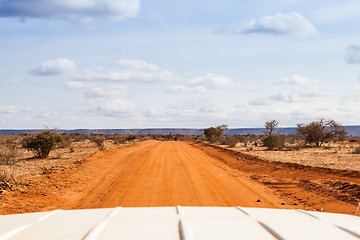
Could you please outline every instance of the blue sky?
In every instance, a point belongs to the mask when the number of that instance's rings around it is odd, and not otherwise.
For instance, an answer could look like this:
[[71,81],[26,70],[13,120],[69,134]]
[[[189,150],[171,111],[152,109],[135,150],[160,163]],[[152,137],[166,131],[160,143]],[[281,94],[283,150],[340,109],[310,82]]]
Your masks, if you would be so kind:
[[322,118],[333,119],[345,125],[359,124],[360,114],[360,2],[352,0],[332,1],[278,0],[272,1],[258,0],[254,1],[216,0],[209,1],[117,0],[0,0],[0,128],[7,129],[40,128],[44,126],[70,129],[79,128],[198,128],[226,124],[231,128],[246,127],[262,127],[267,120],[277,119],[281,126],[294,126]]

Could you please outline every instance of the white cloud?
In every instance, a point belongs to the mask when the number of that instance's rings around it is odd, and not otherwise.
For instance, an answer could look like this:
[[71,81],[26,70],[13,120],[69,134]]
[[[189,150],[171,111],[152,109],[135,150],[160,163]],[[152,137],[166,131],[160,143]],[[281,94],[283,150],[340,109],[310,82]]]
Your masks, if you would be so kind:
[[232,79],[228,78],[228,77],[210,73],[203,77],[199,77],[192,80],[189,83],[190,86],[201,86],[210,89],[226,88],[230,86],[233,82]]
[[316,88],[296,91],[288,91],[284,90],[277,93],[269,96],[268,99],[269,99],[268,104],[272,101],[276,101],[286,103],[305,102],[309,102],[316,98],[326,97],[331,95],[331,91],[330,89],[322,88],[318,88],[314,87]]
[[102,101],[98,102],[95,106],[91,107],[88,111],[89,112],[95,113],[103,115],[112,117],[127,116],[131,116],[135,114],[136,107],[132,103],[126,102],[120,99],[115,99],[117,100],[106,101]]
[[109,86],[94,87],[89,89],[85,91],[85,97],[89,99],[99,99],[104,98],[109,99],[118,99],[125,98],[127,94],[127,87],[125,86],[111,85],[107,85]]
[[134,60],[124,59],[120,59],[110,65],[110,67],[115,68],[131,70],[136,71],[155,72],[159,71],[161,70],[159,66],[155,64],[148,63],[142,60]]
[[204,120],[213,119],[219,120],[226,119],[226,111],[223,107],[219,107],[209,99],[191,99],[172,103],[163,107],[157,108],[150,108],[145,111],[144,114],[145,117],[151,119],[156,119],[157,121],[168,122],[175,119],[179,122],[183,123],[188,122],[194,125],[198,122],[203,122]]
[[276,101],[288,103],[298,102],[302,100],[301,96],[297,93],[291,93],[286,91],[282,91],[280,92],[270,96],[270,99]]
[[353,44],[353,45],[348,46],[346,49],[347,54],[345,59],[348,64],[356,64],[360,63],[360,45]]
[[279,13],[274,16],[266,16],[262,17],[258,20],[252,20],[246,23],[243,23],[239,28],[235,30],[235,33],[248,34],[257,33],[261,34],[284,35],[292,35],[304,37],[318,34],[317,30],[310,21],[306,19],[301,15],[295,12],[287,14]]
[[172,93],[202,93],[206,92],[210,89],[218,89],[230,87],[233,83],[232,79],[225,76],[210,73],[202,77],[200,77],[190,80],[186,86],[182,85],[177,85],[171,86],[165,89],[165,92]]
[[16,113],[20,111],[19,107],[12,105],[8,105],[10,106],[0,106],[0,113]]
[[249,106],[265,106],[270,104],[269,98],[268,98],[260,97],[262,98],[251,99],[249,102]]
[[1,106],[0,104],[0,113],[8,114],[12,114],[20,112],[27,112],[31,111],[31,108],[27,107],[20,106],[11,104],[12,105]]
[[203,93],[207,91],[208,90],[204,87],[200,86],[195,87],[191,87],[180,85],[173,85],[175,86],[171,86],[165,89],[165,92],[170,93],[176,93],[185,94],[190,93],[188,94],[195,93]]
[[107,18],[116,20],[120,20],[124,18],[136,17],[139,11],[140,5],[140,0],[64,0],[2,0],[0,6],[0,17],[18,17],[23,19],[30,18],[57,19],[86,22],[92,21],[98,19],[105,19]]
[[306,85],[309,86],[315,85],[321,82],[315,79],[311,79],[304,77],[299,76],[295,74],[288,77],[284,77],[278,82],[280,83],[293,84],[295,85],[306,86]]
[[77,68],[75,64],[70,60],[64,58],[60,58],[58,59],[46,61],[42,63],[37,67],[30,72],[34,75],[44,76],[57,75],[64,75],[73,73],[76,69]]
[[106,83],[89,82],[73,81],[68,81],[66,86],[70,89],[75,90],[83,90],[84,96],[85,101],[88,107],[85,111],[89,113],[93,113],[109,117],[115,117],[124,116],[129,117],[134,116],[136,107],[132,103],[124,101],[127,96],[127,86],[119,85],[113,85]]
[[250,106],[259,106],[263,105],[268,106],[277,102],[285,103],[289,103],[310,102],[317,98],[328,97],[333,93],[331,88],[321,86],[321,81],[304,77],[295,74],[289,77],[284,77],[276,83],[283,83],[287,84],[294,85],[294,87],[279,90],[277,93],[270,94],[266,96],[262,96],[258,98],[252,99],[248,102]]
[[355,105],[353,104],[358,105],[360,102],[360,89],[355,89],[354,87],[353,91],[349,91],[346,95],[343,96],[340,102],[340,104],[348,106]]
[[67,88],[70,89],[85,89],[90,88],[94,86],[95,86],[94,83],[89,82],[77,81],[67,81],[66,84]]
[[108,66],[101,66],[95,67],[91,69],[86,69],[72,76],[73,80],[82,81],[107,81],[130,82],[155,82],[170,81],[178,78],[170,71],[161,69],[158,65],[148,63],[144,61],[140,60],[134,60],[122,59],[124,60],[119,60],[112,64]]

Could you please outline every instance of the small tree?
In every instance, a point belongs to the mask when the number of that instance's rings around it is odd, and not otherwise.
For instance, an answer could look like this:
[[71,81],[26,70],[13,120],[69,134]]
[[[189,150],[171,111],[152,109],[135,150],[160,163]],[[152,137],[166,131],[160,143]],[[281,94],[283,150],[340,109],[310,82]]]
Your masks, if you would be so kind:
[[35,157],[42,158],[47,158],[51,151],[57,146],[62,143],[62,138],[60,134],[56,133],[56,131],[55,130],[47,129],[34,136],[28,137],[24,139],[22,143],[23,147],[31,151],[35,154]]
[[307,124],[303,124],[301,123],[297,124],[297,128],[296,130],[298,134],[305,136],[305,139],[306,143],[313,144],[317,147],[318,147],[323,144],[324,144],[325,141],[337,138],[341,138],[346,137],[347,133],[344,127],[337,123],[333,120],[329,120],[319,119],[321,120],[311,122],[311,123]]
[[220,130],[220,136],[222,136],[227,129],[228,131],[228,125],[223,124],[223,125],[216,126],[216,128],[219,132]]
[[265,129],[267,129],[263,131],[266,136],[262,141],[264,145],[265,146],[270,150],[272,150],[276,148],[280,149],[284,147],[285,143],[284,137],[282,136],[275,135],[273,134],[278,133],[278,131],[277,127],[279,122],[275,120],[270,120],[272,121],[266,121],[265,124]]
[[265,122],[265,126],[266,130],[264,131],[263,131],[266,136],[270,136],[278,132],[277,127],[279,122],[275,120],[270,120],[272,121],[267,121]]
[[222,125],[215,127],[211,127],[204,130],[204,134],[209,142],[213,143],[217,141],[224,133],[224,132],[227,128],[228,130],[227,125]]

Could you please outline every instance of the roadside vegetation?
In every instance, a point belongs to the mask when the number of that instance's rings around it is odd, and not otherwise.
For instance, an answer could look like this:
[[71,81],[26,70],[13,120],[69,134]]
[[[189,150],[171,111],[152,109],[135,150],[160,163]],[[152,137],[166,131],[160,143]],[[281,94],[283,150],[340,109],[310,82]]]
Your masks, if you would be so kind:
[[[152,137],[146,136],[122,135],[116,134],[112,135],[94,134],[84,134],[74,133],[68,134],[59,132],[54,129],[46,129],[36,134],[0,135],[0,195],[7,191],[12,191],[17,190],[22,191],[26,191],[26,187],[31,178],[41,175],[49,175],[55,172],[81,165],[82,161],[94,154],[100,150],[115,148],[126,144],[130,144],[143,140],[152,139]],[[30,176],[25,178],[23,176]]]
[[357,155],[360,154],[360,137],[348,136],[345,128],[333,120],[327,120],[322,119],[305,124],[299,123],[296,130],[296,134],[288,135],[283,135],[279,133],[281,129],[278,128],[279,121],[275,120],[265,121],[263,134],[257,135],[253,134],[243,135],[227,135],[227,132],[210,141],[207,137],[204,141],[226,148],[230,148],[236,151],[243,152],[270,160],[277,161],[294,163],[319,167],[360,171],[360,160]]
[[322,147],[327,148],[333,143],[338,142],[351,141],[358,142],[357,137],[347,136],[346,128],[332,120],[319,119],[320,120],[305,124],[301,123],[297,124],[296,133],[298,134],[288,135],[279,134],[279,121],[275,120],[265,121],[263,134],[259,135],[252,134],[244,135],[226,135],[227,125],[222,125],[205,129],[204,130],[205,141],[218,145],[225,145],[230,148],[243,144],[245,147],[249,146],[249,150],[253,147],[266,147],[266,150],[286,150],[290,151],[295,150],[299,150],[303,148],[316,147]]
[[360,137],[347,136],[345,128],[333,120],[320,119],[306,124],[298,123],[297,134],[291,135],[283,135],[279,133],[279,120],[269,120],[264,123],[264,132],[260,135],[251,134],[243,135],[227,135],[228,126],[224,124],[207,128],[201,135],[191,135],[172,134],[164,135],[160,134],[144,135],[97,134],[63,133],[49,128],[35,134],[0,135],[0,193],[21,188],[22,184],[27,184],[20,177],[27,175],[31,176],[46,175],[82,164],[82,161],[100,150],[111,149],[124,145],[146,140],[204,142],[270,159],[281,160],[291,156],[294,162],[307,161],[311,163],[314,159],[323,159],[324,165],[337,161],[352,163],[355,158],[360,154]]
[[279,132],[277,127],[279,122],[275,120],[270,120],[272,121],[266,121],[265,124],[265,130],[262,132],[265,134],[265,138],[263,139],[262,140],[263,145],[267,147],[268,149],[269,150],[280,149],[284,148],[285,144],[285,139],[284,135],[277,135],[278,133]]
[[62,143],[63,140],[60,134],[56,133],[56,130],[53,130],[47,129],[33,136],[25,137],[22,142],[22,145],[24,148],[33,152],[36,158],[47,158],[52,150],[53,150]]

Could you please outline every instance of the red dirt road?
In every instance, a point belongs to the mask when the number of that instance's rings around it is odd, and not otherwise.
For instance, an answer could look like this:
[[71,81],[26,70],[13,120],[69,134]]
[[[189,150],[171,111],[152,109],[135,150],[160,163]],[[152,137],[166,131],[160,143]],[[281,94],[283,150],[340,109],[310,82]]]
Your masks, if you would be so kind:
[[178,205],[189,206],[255,206],[258,199],[262,199],[260,206],[273,207],[280,204],[280,200],[273,196],[258,183],[234,177],[230,169],[223,164],[219,166],[217,160],[212,158],[201,151],[184,142],[164,142],[148,141],[128,148],[107,152],[94,156],[91,160],[96,166],[86,169],[88,177],[102,174],[102,178],[89,179],[87,187],[77,196],[72,196],[70,207],[81,208],[110,207],[120,206],[127,207],[174,206]]
[[232,206],[255,207],[284,208],[300,208],[310,210],[322,210],[332,212],[340,212],[352,214],[356,209],[357,192],[350,197],[345,195],[340,199],[319,188],[311,188],[309,181],[318,181],[321,186],[328,186],[326,179],[331,180],[337,177],[342,182],[350,182],[356,186],[360,186],[360,180],[356,177],[358,172],[351,173],[349,177],[344,173],[322,173],[315,169],[311,170],[291,167],[285,164],[279,165],[270,161],[254,158],[244,155],[239,156],[235,153],[199,143],[146,141],[112,150],[105,150],[94,155],[79,165],[74,165],[73,169],[55,172],[35,180],[28,184],[27,191],[8,194],[1,197],[0,213],[5,214],[63,209],[105,208],[118,206],[134,207],[175,206]]

